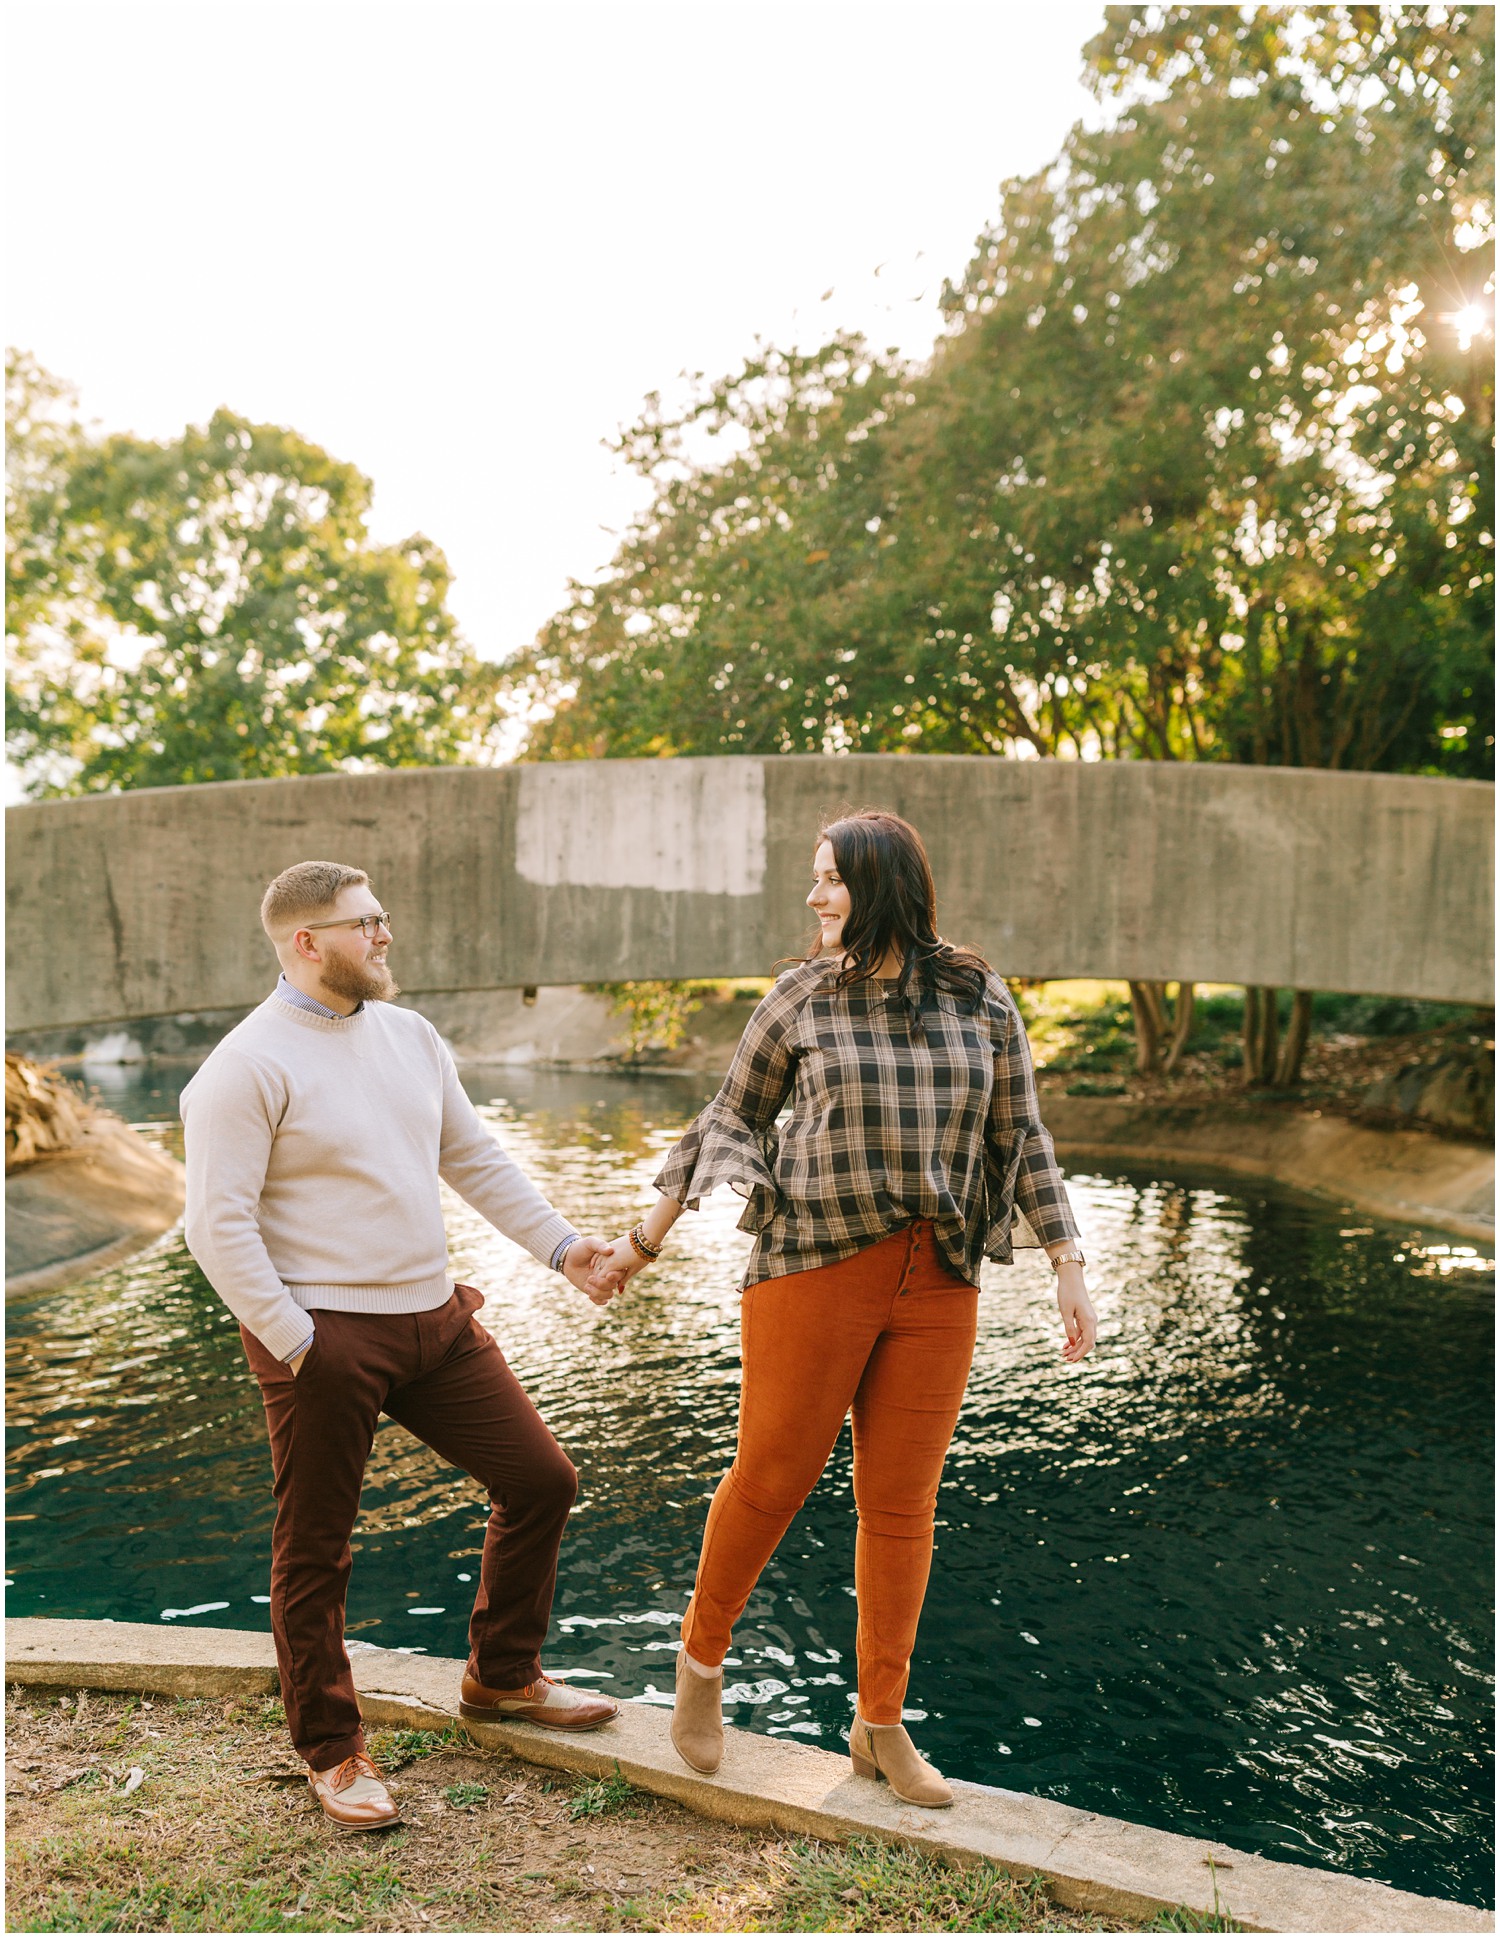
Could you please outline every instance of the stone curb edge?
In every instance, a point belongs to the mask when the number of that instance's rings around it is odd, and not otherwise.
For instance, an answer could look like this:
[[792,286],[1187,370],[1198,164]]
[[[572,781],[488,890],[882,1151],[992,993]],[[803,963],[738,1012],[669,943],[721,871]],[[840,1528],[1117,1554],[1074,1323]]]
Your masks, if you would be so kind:
[[[461,1663],[353,1645],[351,1653],[363,1713],[370,1723],[428,1728],[457,1722],[480,1746],[500,1748],[536,1764],[594,1776],[618,1770],[637,1787],[720,1821],[837,1841],[865,1835],[900,1841],[956,1864],[985,1859],[1020,1877],[1041,1876],[1056,1901],[1071,1909],[1145,1921],[1165,1909],[1222,1910],[1248,1930],[1290,1932],[1425,1932],[1493,1930],[1492,1913],[1324,1871],[1284,1863],[1014,1792],[958,1782],[954,1809],[935,1813],[903,1805],[886,1790],[853,1777],[845,1757],[804,1744],[729,1728],[722,1771],[710,1779],[688,1772],[671,1747],[665,1707],[647,1702],[626,1703],[618,1720],[587,1736],[563,1736],[521,1724],[494,1726],[460,1722],[455,1710]],[[278,1686],[272,1638],[258,1632],[26,1618],[6,1623],[6,1676],[11,1684],[77,1687],[201,1698],[275,1694]]]

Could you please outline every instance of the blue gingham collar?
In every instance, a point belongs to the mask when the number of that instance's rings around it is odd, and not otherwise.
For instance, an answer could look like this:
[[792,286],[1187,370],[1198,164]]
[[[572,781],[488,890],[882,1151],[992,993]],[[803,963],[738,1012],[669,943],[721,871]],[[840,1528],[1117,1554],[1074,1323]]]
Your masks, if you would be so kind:
[[[308,995],[291,983],[284,973],[279,976],[275,992],[277,998],[289,1005],[328,1018],[345,1022],[348,1018]],[[359,1014],[365,1006],[362,1001],[351,1014]]]

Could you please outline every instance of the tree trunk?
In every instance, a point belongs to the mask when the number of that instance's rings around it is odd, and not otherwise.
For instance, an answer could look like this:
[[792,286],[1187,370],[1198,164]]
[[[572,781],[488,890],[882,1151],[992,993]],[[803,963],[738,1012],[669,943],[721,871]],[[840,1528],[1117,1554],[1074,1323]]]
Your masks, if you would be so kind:
[[1164,1022],[1158,985],[1148,982],[1130,981],[1129,987],[1136,1037],[1136,1069],[1139,1074],[1151,1074],[1157,1068]]
[[1272,1083],[1277,1063],[1277,989],[1267,986],[1249,986],[1246,990],[1244,1021],[1244,1057],[1242,1073],[1243,1086],[1248,1087]]
[[1159,1068],[1169,1075],[1177,1068],[1191,1032],[1195,1006],[1195,984],[1178,980],[1175,1002],[1168,1004],[1168,982],[1133,981],[1129,984],[1136,1037],[1136,1069],[1139,1074],[1152,1074]]
[[1312,1007],[1312,991],[1296,990],[1293,996],[1293,1004],[1286,1037],[1276,1064],[1274,1082],[1279,1087],[1291,1088],[1301,1080],[1301,1067],[1309,1036]]
[[1258,1082],[1267,1085],[1273,1083],[1277,1059],[1279,1018],[1278,1013],[1278,989],[1274,986],[1262,987],[1261,1061]]
[[1195,985],[1191,982],[1178,981],[1171,1039],[1164,1066],[1166,1074],[1171,1075],[1176,1071],[1192,1029],[1195,1006]]

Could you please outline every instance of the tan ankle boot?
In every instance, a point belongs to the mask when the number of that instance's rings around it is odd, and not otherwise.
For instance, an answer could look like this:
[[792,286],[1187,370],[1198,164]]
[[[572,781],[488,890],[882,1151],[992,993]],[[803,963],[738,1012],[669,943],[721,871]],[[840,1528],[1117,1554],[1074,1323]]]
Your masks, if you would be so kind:
[[922,1807],[941,1808],[953,1805],[953,1792],[936,1769],[920,1756],[903,1726],[872,1727],[856,1716],[850,1730],[850,1753],[855,1774],[872,1779],[884,1778],[895,1795],[902,1800]]
[[722,1696],[723,1682],[722,1670],[713,1677],[703,1676],[689,1666],[685,1652],[679,1652],[676,1669],[676,1695],[670,1731],[672,1741],[682,1759],[701,1774],[713,1774],[719,1766],[723,1752]]

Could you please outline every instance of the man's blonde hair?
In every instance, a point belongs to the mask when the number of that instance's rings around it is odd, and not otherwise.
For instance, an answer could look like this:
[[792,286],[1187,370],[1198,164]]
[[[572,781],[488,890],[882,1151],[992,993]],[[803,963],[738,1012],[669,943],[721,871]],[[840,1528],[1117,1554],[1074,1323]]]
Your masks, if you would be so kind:
[[263,928],[273,943],[285,942],[306,919],[326,914],[344,888],[369,883],[366,871],[335,862],[314,860],[302,862],[287,868],[271,881],[264,893],[260,913]]

